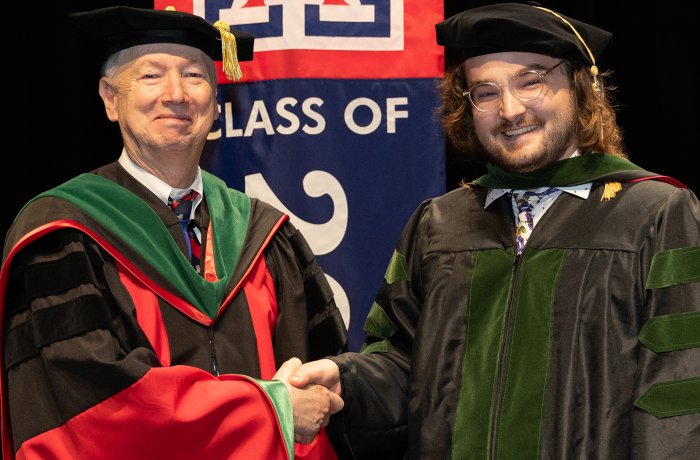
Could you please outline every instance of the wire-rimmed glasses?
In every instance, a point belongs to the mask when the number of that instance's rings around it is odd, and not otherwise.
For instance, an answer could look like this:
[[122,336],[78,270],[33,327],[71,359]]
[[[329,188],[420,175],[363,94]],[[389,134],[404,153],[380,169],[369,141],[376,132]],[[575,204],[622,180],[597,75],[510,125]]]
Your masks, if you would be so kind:
[[485,82],[479,83],[471,87],[461,94],[467,97],[475,109],[482,112],[487,112],[497,110],[500,106],[502,88],[507,86],[513,96],[524,102],[530,101],[539,97],[542,93],[544,86],[544,77],[560,65],[565,61],[562,60],[550,68],[543,70],[528,70],[517,74],[510,80],[503,85],[499,85],[494,82]]

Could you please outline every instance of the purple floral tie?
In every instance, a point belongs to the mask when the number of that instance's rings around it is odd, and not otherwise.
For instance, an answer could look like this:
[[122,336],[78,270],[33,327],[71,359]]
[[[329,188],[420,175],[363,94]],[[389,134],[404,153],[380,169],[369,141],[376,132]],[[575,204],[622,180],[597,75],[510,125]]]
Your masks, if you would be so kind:
[[541,198],[556,191],[556,188],[551,187],[543,192],[537,193],[530,191],[514,191],[512,194],[519,212],[518,215],[518,221],[516,225],[516,254],[520,255],[523,251],[533,227],[533,216],[532,211]]

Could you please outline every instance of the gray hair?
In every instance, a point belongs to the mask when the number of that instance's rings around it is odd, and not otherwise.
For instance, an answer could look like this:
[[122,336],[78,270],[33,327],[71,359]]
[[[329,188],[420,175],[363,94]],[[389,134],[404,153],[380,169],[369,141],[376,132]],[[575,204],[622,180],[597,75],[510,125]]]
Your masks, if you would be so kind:
[[[119,67],[130,60],[135,58],[137,54],[136,49],[143,50],[143,46],[150,47],[154,45],[138,45],[138,46],[127,48],[111,54],[104,62],[101,69],[101,75],[111,79],[115,77],[116,72]],[[209,73],[212,78],[214,84],[216,84],[216,67],[213,60],[201,50],[197,49],[197,51],[201,53],[207,66]]]

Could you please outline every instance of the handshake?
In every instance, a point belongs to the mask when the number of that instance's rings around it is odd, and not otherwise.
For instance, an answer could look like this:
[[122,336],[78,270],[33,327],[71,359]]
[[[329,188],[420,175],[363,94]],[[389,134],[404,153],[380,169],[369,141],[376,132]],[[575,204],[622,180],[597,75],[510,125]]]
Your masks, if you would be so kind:
[[278,380],[284,383],[290,395],[293,410],[295,441],[304,444],[309,444],[324,426],[328,424],[330,416],[341,410],[345,406],[341,396],[340,374],[338,366],[332,361],[328,359],[323,359],[302,364],[301,360],[297,358],[292,358],[281,365],[272,380]]

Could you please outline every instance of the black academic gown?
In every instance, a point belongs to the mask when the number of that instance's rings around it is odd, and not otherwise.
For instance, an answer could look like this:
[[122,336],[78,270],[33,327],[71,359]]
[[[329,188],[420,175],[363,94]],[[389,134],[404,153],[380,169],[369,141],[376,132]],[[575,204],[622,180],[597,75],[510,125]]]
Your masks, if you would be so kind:
[[[294,450],[292,413],[288,397],[280,382],[270,381],[278,366],[295,355],[304,361],[340,352],[346,347],[346,330],[329,286],[306,241],[282,213],[268,205],[230,189],[212,175],[203,172],[205,199],[197,218],[203,232],[205,258],[215,262],[214,274],[197,275],[185,257],[185,242],[177,220],[170,209],[115,162],[37,198],[23,209],[7,236],[0,279],[3,344],[2,397],[4,458],[97,458],[290,458]],[[320,454],[304,446],[309,458],[330,458],[324,434],[317,439]]]
[[[638,180],[651,174],[631,169],[593,178],[594,184],[587,200],[563,192],[537,224],[521,257],[514,254],[513,212],[508,194],[483,209],[488,188],[475,184],[422,203],[405,226],[365,325],[367,340],[361,353],[348,353],[332,358],[340,367],[345,408],[331,420],[336,444],[348,459],[352,448],[356,458],[404,458],[425,460],[538,458],[545,459],[697,459],[700,452],[700,202],[690,191],[657,180]],[[621,178],[623,187],[611,200],[602,199],[606,183]]]

